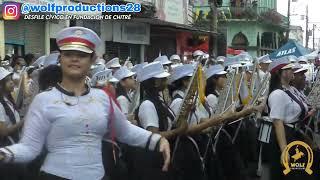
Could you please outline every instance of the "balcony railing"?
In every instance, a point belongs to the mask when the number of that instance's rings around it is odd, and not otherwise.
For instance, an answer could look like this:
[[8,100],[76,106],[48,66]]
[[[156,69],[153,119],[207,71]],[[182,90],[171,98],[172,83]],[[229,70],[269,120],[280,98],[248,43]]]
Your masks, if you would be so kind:
[[[226,21],[239,20],[253,20],[271,24],[287,28],[288,26],[288,18],[282,15],[276,11],[276,10],[265,7],[256,7],[250,6],[240,7],[224,6],[218,8],[218,21],[222,22]],[[209,22],[210,20],[210,16],[198,18],[200,17],[195,15],[197,14],[195,12],[194,14],[195,18],[194,19],[194,23],[197,24],[205,24]],[[194,7],[194,12],[199,9],[209,13],[210,8],[209,6],[205,6],[203,7]]]
[[276,10],[265,7],[220,7],[219,10],[225,14],[227,20],[245,19],[250,20],[257,20],[276,25],[278,25],[286,27],[288,26],[288,18],[282,15],[276,11]]

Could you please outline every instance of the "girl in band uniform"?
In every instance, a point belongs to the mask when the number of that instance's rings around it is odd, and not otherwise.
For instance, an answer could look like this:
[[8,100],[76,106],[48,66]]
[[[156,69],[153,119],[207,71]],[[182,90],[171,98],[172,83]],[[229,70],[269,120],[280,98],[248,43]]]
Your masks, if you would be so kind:
[[[178,135],[184,132],[186,127],[185,128],[181,127],[175,129],[173,128],[174,124],[173,123],[175,116],[173,112],[165,102],[162,96],[161,97],[162,91],[166,88],[167,84],[167,78],[170,74],[166,72],[160,62],[154,62],[144,66],[138,73],[137,78],[138,82],[140,82],[141,89],[144,94],[142,102],[139,107],[137,111],[137,118],[139,126],[145,129],[154,133],[159,133],[170,140],[174,139]],[[150,153],[146,156],[141,149],[133,150],[134,158],[136,158],[133,172],[135,173],[130,177],[140,180],[145,180],[154,179],[165,180],[170,178],[170,174],[161,172],[160,170],[161,160],[158,153]],[[150,146],[156,146],[156,144],[150,144]]]
[[[2,67],[0,67],[0,145],[1,147],[18,143],[19,139],[19,133],[24,121],[21,120],[13,99],[11,95],[14,89],[14,83],[12,79],[12,73],[11,73]],[[2,165],[0,167],[0,173],[1,179],[6,180],[13,180],[22,178],[25,174],[23,173],[24,167],[20,165],[10,165],[6,166]]]
[[287,145],[293,141],[298,140],[303,140],[302,134],[299,133],[295,128],[302,120],[303,122],[305,116],[308,111],[308,106],[302,101],[294,94],[292,92],[292,88],[289,84],[293,77],[293,72],[292,65],[287,57],[283,57],[275,60],[271,63],[270,68],[271,77],[269,95],[268,100],[269,116],[273,123],[273,127],[270,139],[270,144],[268,144],[266,152],[268,152],[267,160],[269,160],[270,169],[270,173],[271,179],[279,180],[282,179],[288,179],[292,180],[297,179],[306,178],[306,175],[301,174],[294,172],[287,175],[283,175],[282,161],[285,155],[284,151]]
[[27,114],[22,138],[19,143],[14,145],[5,147],[0,149],[0,160],[7,162],[14,162],[21,163],[28,162],[35,158],[41,151],[44,144],[48,152],[41,169],[41,179],[67,179],[88,180],[86,179],[98,180],[102,179],[104,175],[104,171],[101,154],[101,140],[105,134],[115,137],[121,142],[127,143],[134,146],[144,147],[151,150],[155,150],[155,144],[158,144],[159,151],[164,152],[165,162],[162,170],[167,171],[170,157],[170,151],[168,142],[158,134],[153,134],[129,123],[123,114],[108,95],[101,90],[88,87],[85,82],[89,70],[95,59],[95,50],[102,42],[95,32],[89,29],[81,27],[71,27],[64,29],[57,34],[57,43],[61,52],[60,61],[62,72],[62,81],[55,87],[48,91],[43,92],[37,95],[33,101]]
[[121,67],[120,69],[115,72],[114,77],[119,80],[116,90],[117,100],[120,106],[121,110],[128,118],[131,122],[134,120],[133,114],[128,114],[132,103],[132,98],[130,92],[136,88],[136,82],[133,77],[135,74],[135,73],[130,71],[127,67]]

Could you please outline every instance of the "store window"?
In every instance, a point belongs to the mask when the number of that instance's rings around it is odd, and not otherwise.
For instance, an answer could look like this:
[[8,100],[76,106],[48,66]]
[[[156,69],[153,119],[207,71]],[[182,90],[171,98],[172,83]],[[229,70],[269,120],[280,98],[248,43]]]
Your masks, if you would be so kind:
[[109,59],[109,60],[115,57],[119,57],[122,64],[129,56],[131,61],[134,64],[140,62],[140,45],[135,44],[117,43],[119,42],[106,41],[105,44],[105,53],[108,55]]
[[6,42],[5,47],[6,54],[8,54],[12,55],[12,54],[20,56],[24,56],[25,54],[24,49],[24,45],[11,44],[7,44]]

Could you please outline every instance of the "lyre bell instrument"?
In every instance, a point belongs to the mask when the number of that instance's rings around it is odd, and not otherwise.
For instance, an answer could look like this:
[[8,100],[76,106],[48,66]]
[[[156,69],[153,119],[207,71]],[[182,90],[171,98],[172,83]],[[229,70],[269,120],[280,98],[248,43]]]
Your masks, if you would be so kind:
[[178,113],[177,114],[174,122],[178,123],[177,124],[177,127],[179,127],[185,123],[186,124],[191,110],[195,103],[194,103],[196,99],[199,84],[198,77],[202,69],[201,65],[199,61],[199,57],[198,56],[196,67],[190,80],[190,82],[187,89],[182,102]]

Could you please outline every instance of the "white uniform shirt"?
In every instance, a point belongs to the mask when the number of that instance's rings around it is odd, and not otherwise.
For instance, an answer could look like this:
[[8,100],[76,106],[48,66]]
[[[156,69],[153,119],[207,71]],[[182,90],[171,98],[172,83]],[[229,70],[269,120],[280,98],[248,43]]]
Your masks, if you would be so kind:
[[[4,108],[2,104],[0,102],[0,122],[5,123],[3,124],[7,127],[11,127],[13,125],[9,117],[6,113]],[[4,97],[5,102],[6,102],[11,110],[14,114],[16,122],[16,123],[20,122],[20,117],[18,111],[15,110],[12,103],[6,98]],[[9,139],[13,145],[15,143],[14,141],[10,136]]]
[[[145,129],[149,128],[147,127],[152,127],[159,128],[159,119],[156,108],[152,102],[148,100],[146,100],[142,102],[139,108],[139,110],[138,115],[141,126]],[[168,126],[167,131],[172,129],[173,123],[172,121],[168,116],[167,121],[168,119]],[[175,114],[169,109],[173,116]]]
[[122,96],[118,96],[117,99],[118,102],[120,106],[122,112],[126,115],[128,114],[131,103],[125,96],[121,95]]
[[[295,102],[287,93],[282,90],[277,89],[279,90],[274,90],[269,96],[268,103],[270,110],[270,111],[269,115],[272,120],[274,119],[278,119],[283,120],[284,124],[293,123],[299,120],[299,117],[302,111],[298,103]],[[308,109],[306,104],[304,104],[304,105],[307,111]]]
[[[189,114],[188,121],[190,119],[189,124],[191,125],[198,124],[199,124],[201,119],[204,118],[209,118],[209,114],[205,108],[204,108],[202,104],[200,104],[200,105],[196,107],[196,109],[194,113],[192,113],[191,120]],[[175,114],[178,114],[180,109],[180,107],[182,103],[183,99],[179,98],[177,98],[173,100],[170,106],[170,107]],[[182,97],[184,97],[184,92],[179,90],[173,92],[173,97],[177,94],[178,94]]]
[[[7,116],[4,108],[2,104],[0,102],[0,122],[2,122],[8,127],[9,127],[13,125],[10,120],[9,116]],[[16,121],[16,123],[20,122],[20,117],[18,111],[15,110],[12,104],[8,99],[4,97],[5,102],[7,103],[11,110],[14,114]]]
[[[78,97],[72,96],[66,92],[57,88],[38,94],[34,99],[27,114],[23,134],[21,141],[17,144],[6,147],[14,153],[14,162],[28,162],[35,158],[41,151],[43,145],[45,145],[48,151],[45,161],[41,168],[42,171],[61,177],[69,179],[84,180],[90,179],[95,180],[100,180],[104,175],[104,168],[102,163],[101,144],[102,137],[110,132],[109,127],[110,113],[111,111],[109,98],[103,90],[93,89],[88,93]],[[114,115],[113,128],[117,139],[121,142],[134,146],[145,147],[150,136],[151,132],[142,129],[129,123],[124,115],[113,101]],[[152,136],[150,144],[155,144],[160,139],[161,135]],[[65,101],[72,98],[72,102],[79,102],[71,106],[67,106]],[[0,149],[10,157],[10,153],[5,149]]]
[[[209,94],[206,98],[206,100],[208,104],[213,111],[214,112],[216,111],[218,103],[218,98],[217,96],[213,94]],[[218,91],[217,93],[219,94]]]

